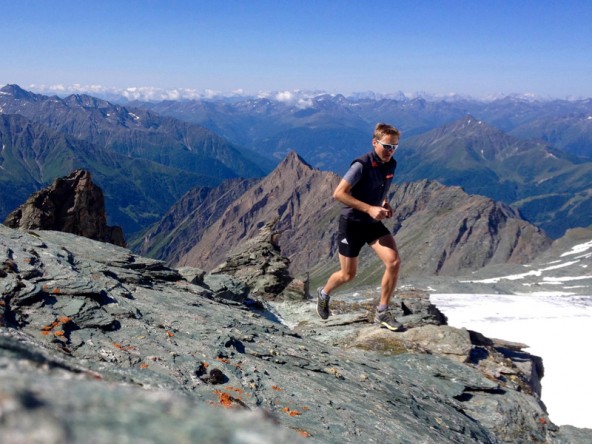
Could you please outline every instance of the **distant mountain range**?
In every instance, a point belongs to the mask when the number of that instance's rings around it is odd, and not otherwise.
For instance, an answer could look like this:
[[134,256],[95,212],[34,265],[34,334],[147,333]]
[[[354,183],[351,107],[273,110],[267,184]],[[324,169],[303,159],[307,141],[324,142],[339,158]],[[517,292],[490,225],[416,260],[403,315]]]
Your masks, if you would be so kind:
[[592,99],[576,101],[540,101],[509,97],[487,102],[467,99],[431,101],[424,99],[347,98],[341,95],[323,94],[305,101],[284,102],[267,99],[176,101],[134,104],[157,112],[204,125],[232,140],[239,141],[256,151],[281,160],[291,150],[296,151],[314,167],[343,174],[352,159],[369,149],[373,126],[379,121],[393,123],[402,130],[401,146],[396,156],[400,161],[396,177],[397,182],[433,179],[448,185],[460,185],[470,194],[480,194],[516,207],[526,219],[542,227],[554,238],[559,237],[569,228],[591,225],[592,219]]
[[20,205],[33,193],[59,177],[65,176],[75,169],[84,168],[92,171],[96,181],[104,191],[108,215],[113,223],[122,227],[127,235],[160,218],[165,211],[187,190],[199,184],[216,184],[215,179],[168,167],[146,159],[135,159],[104,149],[100,149],[95,145],[33,122],[19,115],[1,114],[0,119],[0,137],[2,148],[0,155],[0,216],[1,220]]
[[[283,101],[266,98],[226,98],[153,102],[130,102],[129,106],[136,106],[205,126],[234,142],[253,149],[268,152],[262,146],[266,140],[275,139],[295,143],[289,134],[296,129],[307,130],[314,135],[315,145],[307,148],[293,145],[273,153],[279,162],[290,148],[300,153],[300,149],[309,149],[314,152],[320,151],[323,146],[329,151],[341,148],[343,141],[335,132],[356,130],[361,138],[347,139],[348,151],[358,151],[369,144],[368,138],[376,122],[383,121],[396,125],[403,133],[402,149],[406,139],[471,115],[503,131],[525,139],[538,139],[549,142],[555,148],[584,157],[592,157],[592,99],[571,101],[565,100],[527,100],[522,97],[511,96],[489,101],[458,98],[454,100],[397,97],[391,98],[366,96],[346,97],[342,95],[320,94],[303,99]],[[324,165],[302,151],[314,167],[331,170],[340,173],[340,162]],[[315,135],[332,130],[334,139]]]
[[[241,240],[254,237],[266,223],[277,219],[278,242],[284,255],[290,259],[292,272],[298,274],[308,273],[313,282],[324,279],[337,265],[335,235],[340,206],[330,195],[340,179],[333,173],[312,168],[293,151],[265,178],[256,182],[233,200],[229,191],[245,185],[232,182],[215,189],[189,195],[172,208],[167,217],[150,229],[140,250],[175,265],[196,267],[211,270],[223,262],[226,256]],[[385,222],[396,236],[403,262],[402,274],[406,276],[459,275],[494,264],[527,263],[548,247],[551,241],[541,230],[524,220],[510,207],[481,196],[469,196],[458,187],[447,187],[432,181],[425,180],[394,187],[390,200],[395,209],[394,218]],[[384,267],[366,250],[356,285],[378,282]],[[199,217],[202,213],[209,216],[216,212],[218,217]]]
[[429,100],[422,98],[349,97],[325,94],[290,101],[244,98],[147,103],[137,102],[118,105],[86,95],[73,95],[63,98],[33,94],[13,84],[0,89],[0,112],[4,119],[2,138],[7,141],[0,156],[0,165],[10,166],[10,174],[1,178],[0,218],[16,207],[33,191],[75,168],[88,168],[105,193],[111,223],[122,226],[128,238],[137,245],[140,232],[160,219],[174,203],[193,187],[214,188],[225,179],[265,177],[289,152],[295,151],[312,166],[342,175],[353,158],[370,149],[371,132],[377,120],[393,123],[403,131],[398,157],[399,165],[395,180],[399,183],[430,179],[449,185],[460,185],[468,194],[480,194],[510,205],[554,238],[560,237],[568,228],[589,226],[592,219],[592,100],[566,101],[541,101],[510,97],[486,102],[469,99]]
[[2,151],[0,155],[0,165],[5,171],[0,180],[3,192],[0,198],[0,219],[20,204],[30,193],[77,168],[85,168],[92,172],[96,182],[104,189],[111,223],[122,226],[126,234],[133,234],[156,220],[187,191],[195,186],[211,186],[232,177],[262,177],[273,167],[273,162],[247,149],[237,147],[204,127],[157,115],[148,111],[123,107],[85,95],[74,95],[64,98],[42,96],[28,92],[15,85],[8,85],[0,89],[0,100]]
[[398,172],[400,181],[412,181],[423,177],[437,180],[446,185],[460,185],[468,194],[480,194],[508,204],[519,210],[523,217],[544,229],[553,238],[561,237],[568,228],[589,226],[592,222],[592,159],[580,158],[554,148],[543,142],[518,139],[471,116],[467,116],[459,120],[410,139],[405,143],[409,146],[397,155],[401,166]]

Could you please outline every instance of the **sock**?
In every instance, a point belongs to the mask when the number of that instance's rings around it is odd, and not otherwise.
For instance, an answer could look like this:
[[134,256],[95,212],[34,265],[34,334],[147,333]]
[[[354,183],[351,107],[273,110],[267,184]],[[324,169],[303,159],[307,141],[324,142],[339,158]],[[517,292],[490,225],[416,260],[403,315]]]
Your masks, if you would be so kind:
[[388,307],[388,305],[386,304],[379,304],[376,309],[377,311],[382,312],[386,311]]
[[321,289],[321,295],[325,300],[329,300],[330,299],[330,295],[327,294],[324,290],[325,289]]

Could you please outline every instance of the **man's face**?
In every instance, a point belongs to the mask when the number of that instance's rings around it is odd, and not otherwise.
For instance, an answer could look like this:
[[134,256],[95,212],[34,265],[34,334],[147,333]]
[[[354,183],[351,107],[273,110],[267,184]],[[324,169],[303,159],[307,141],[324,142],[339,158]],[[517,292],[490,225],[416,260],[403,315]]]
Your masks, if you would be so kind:
[[385,135],[378,139],[373,137],[373,146],[375,151],[381,160],[387,163],[392,157],[394,155],[395,149],[390,149],[394,146],[399,144],[399,136],[395,135]]

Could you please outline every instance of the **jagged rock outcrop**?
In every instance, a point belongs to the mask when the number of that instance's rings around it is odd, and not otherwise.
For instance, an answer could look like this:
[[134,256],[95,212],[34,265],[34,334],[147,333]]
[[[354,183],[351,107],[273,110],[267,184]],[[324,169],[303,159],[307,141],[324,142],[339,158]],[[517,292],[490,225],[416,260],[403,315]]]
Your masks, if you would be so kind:
[[[504,369],[486,376],[474,362],[492,362],[487,354],[503,353],[497,345],[469,335],[470,345],[445,348],[429,330],[441,325],[437,312],[421,314],[421,307],[430,303],[420,296],[401,298],[402,319],[410,331],[381,337],[359,315],[368,309],[356,303],[342,306],[343,313],[335,312],[328,323],[317,319],[312,302],[272,302],[275,314],[286,318],[286,323],[273,322],[273,313],[233,301],[214,298],[212,290],[189,282],[162,262],[137,256],[123,248],[58,231],[18,231],[0,225],[0,378],[6,382],[1,390],[0,436],[32,443],[40,435],[46,443],[81,442],[91,436],[97,443],[149,440],[164,442],[248,442],[297,442],[305,436],[321,442],[367,442],[388,440],[431,443],[570,442],[549,418],[536,395],[507,354],[503,357]],[[455,349],[466,354],[466,363],[437,354]],[[421,343],[414,340],[413,326],[425,329]],[[355,348],[340,346],[350,337],[358,338]],[[468,337],[462,331],[454,337]]]
[[251,289],[251,294],[255,297],[267,299],[284,299],[282,298],[305,300],[308,296],[308,280],[293,279],[289,270],[289,260],[281,254],[280,248],[277,242],[280,233],[274,229],[278,219],[275,219],[263,226],[257,236],[242,243],[229,253],[226,261],[211,271],[211,275],[228,274],[238,279]]
[[103,193],[101,189],[93,183],[90,172],[80,169],[67,176],[56,180],[52,185],[33,194],[25,203],[8,215],[4,223],[8,227],[14,228],[52,230],[68,232],[88,238],[121,246],[125,246],[124,234],[120,227],[107,225]]

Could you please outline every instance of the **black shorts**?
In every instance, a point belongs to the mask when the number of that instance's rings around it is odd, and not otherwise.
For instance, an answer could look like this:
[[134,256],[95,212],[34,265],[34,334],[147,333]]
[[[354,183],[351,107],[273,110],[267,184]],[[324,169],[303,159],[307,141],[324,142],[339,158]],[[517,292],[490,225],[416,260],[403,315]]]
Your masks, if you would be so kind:
[[344,217],[340,217],[339,222],[338,239],[337,237],[339,253],[346,257],[358,257],[362,247],[366,244],[370,244],[385,235],[391,234],[381,221],[369,224],[350,221]]

